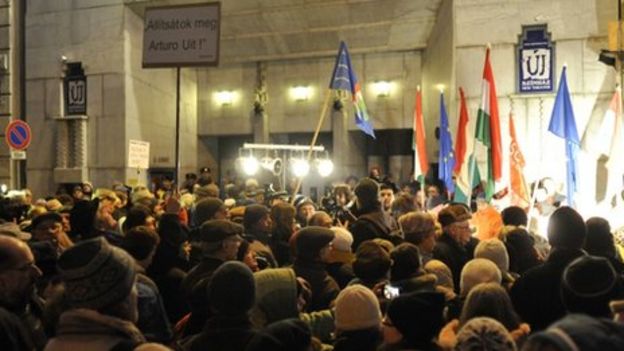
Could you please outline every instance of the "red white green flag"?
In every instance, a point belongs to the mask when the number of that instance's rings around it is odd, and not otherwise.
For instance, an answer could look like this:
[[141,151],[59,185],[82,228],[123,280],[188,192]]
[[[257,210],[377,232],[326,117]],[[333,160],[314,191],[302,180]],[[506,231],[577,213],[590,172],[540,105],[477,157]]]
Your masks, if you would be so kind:
[[494,78],[490,63],[490,49],[487,47],[483,75],[481,104],[478,111],[475,136],[475,155],[480,178],[484,182],[486,199],[489,203],[496,191],[496,181],[500,181],[502,177],[502,146],[498,106]]
[[459,90],[460,96],[460,108],[459,119],[456,137],[455,152],[456,161],[454,171],[456,178],[456,187],[454,201],[465,203],[469,203],[470,198],[472,191],[472,173],[470,170],[471,163],[467,157],[473,152],[469,150],[468,139],[468,128],[469,118],[465,96],[463,89],[460,86]]
[[416,95],[416,102],[414,114],[413,133],[414,164],[414,179],[417,180],[422,177],[426,176],[429,166],[426,151],[426,145],[424,123],[422,108],[422,95],[419,86]]

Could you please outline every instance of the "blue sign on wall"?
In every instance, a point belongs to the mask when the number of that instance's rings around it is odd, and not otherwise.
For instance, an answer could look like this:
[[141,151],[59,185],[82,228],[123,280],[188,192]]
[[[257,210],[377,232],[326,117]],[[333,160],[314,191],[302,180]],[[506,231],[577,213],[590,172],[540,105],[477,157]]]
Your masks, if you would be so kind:
[[517,52],[517,89],[519,93],[534,93],[553,92],[555,87],[554,76],[555,63],[554,58],[555,54],[554,49],[554,45],[551,40],[550,33],[547,32],[547,24],[541,25],[531,25],[523,26],[519,41]]

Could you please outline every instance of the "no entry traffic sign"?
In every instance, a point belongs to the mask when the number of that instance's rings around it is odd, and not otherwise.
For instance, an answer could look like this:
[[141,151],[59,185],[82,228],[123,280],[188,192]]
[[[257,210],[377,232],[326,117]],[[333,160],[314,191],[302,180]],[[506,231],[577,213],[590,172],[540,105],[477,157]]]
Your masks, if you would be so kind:
[[7,125],[5,132],[5,136],[7,144],[14,150],[25,150],[30,145],[31,139],[31,130],[29,125],[25,122],[21,120],[14,120]]

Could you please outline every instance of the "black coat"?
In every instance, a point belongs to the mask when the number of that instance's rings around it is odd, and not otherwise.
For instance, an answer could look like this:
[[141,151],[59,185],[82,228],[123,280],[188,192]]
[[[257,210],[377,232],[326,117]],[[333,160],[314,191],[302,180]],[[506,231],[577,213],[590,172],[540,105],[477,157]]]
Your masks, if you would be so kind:
[[355,222],[350,225],[348,229],[352,234],[354,240],[352,244],[353,253],[355,252],[361,243],[368,240],[372,240],[378,238],[384,239],[393,242],[395,241],[391,234],[393,232],[398,228],[396,221],[392,216],[384,212],[380,209],[375,209],[360,215]]
[[459,292],[461,272],[466,263],[473,258],[471,251],[457,242],[446,233],[443,233],[438,239],[433,251],[433,258],[441,261],[447,265],[451,271],[453,276],[454,288],[456,292]]
[[312,294],[306,310],[308,312],[318,311],[328,309],[331,303],[337,296],[340,291],[338,284],[336,282],[325,270],[324,264],[320,262],[308,262],[300,259],[296,259],[293,269],[297,277],[301,277],[307,281],[311,286]]
[[544,264],[535,267],[529,270],[522,276],[516,280],[510,292],[510,296],[516,311],[521,317],[524,322],[528,323],[533,331],[543,330],[549,325],[564,316],[566,312],[562,302],[560,290],[562,274],[565,268],[570,262],[585,254],[580,250],[554,249]]
[[[259,339],[269,339],[269,337],[253,329],[250,321],[246,316],[236,317],[221,317],[215,316],[208,321],[202,332],[183,341],[181,349],[187,351],[205,350],[216,351],[245,351],[250,345],[261,342]],[[262,343],[266,345],[271,343]]]
[[343,332],[335,339],[333,351],[376,351],[382,340],[381,332],[377,330],[358,330],[354,331]]

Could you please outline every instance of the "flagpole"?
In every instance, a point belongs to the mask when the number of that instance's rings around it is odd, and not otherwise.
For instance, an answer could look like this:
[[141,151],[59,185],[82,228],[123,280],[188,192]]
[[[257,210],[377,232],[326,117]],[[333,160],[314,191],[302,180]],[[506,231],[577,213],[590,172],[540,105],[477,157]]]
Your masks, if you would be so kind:
[[[308,163],[312,160],[313,149],[315,145],[328,109],[329,101],[331,96],[332,90],[328,88],[326,95],[320,117],[309,148],[307,158]],[[295,188],[293,192],[292,197],[290,204],[294,206],[295,198],[301,186],[303,177],[297,177],[297,182]]]

